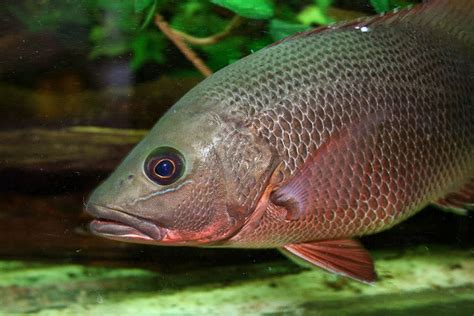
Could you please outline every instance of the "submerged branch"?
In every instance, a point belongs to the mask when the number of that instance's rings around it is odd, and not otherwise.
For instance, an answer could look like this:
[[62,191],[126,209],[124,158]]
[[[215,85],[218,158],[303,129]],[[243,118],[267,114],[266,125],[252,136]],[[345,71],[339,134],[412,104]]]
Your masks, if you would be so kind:
[[32,170],[51,171],[49,172],[99,170],[108,172],[113,169],[133,146],[145,135],[146,131],[117,129],[94,127],[72,127],[57,130],[45,129],[31,129],[0,131],[0,172],[10,169],[27,171]]
[[208,66],[204,62],[186,43],[194,45],[209,45],[217,43],[227,37],[241,24],[242,20],[241,16],[235,15],[223,31],[207,37],[196,37],[181,31],[173,29],[169,25],[160,14],[155,14],[155,23],[160,30],[169,38],[188,60],[192,62],[195,67],[206,77],[210,76],[212,72]]
[[182,38],[187,42],[194,45],[207,45],[214,44],[226,38],[241,24],[242,20],[240,16],[236,15],[232,19],[223,31],[214,35],[206,37],[196,37],[180,31],[173,29],[172,30],[176,35]]
[[168,24],[160,14],[156,14],[154,21],[157,26],[175,45],[185,56],[203,75],[207,77],[211,75],[212,73],[211,69],[206,65],[203,61],[192,49],[188,47],[184,40],[182,36],[178,35]]

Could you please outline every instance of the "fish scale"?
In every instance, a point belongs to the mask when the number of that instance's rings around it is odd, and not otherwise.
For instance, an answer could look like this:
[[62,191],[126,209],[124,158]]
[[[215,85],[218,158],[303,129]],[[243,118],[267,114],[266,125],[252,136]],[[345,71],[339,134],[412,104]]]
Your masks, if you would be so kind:
[[[295,242],[355,236],[376,232],[390,227],[411,215],[429,202],[441,198],[447,191],[456,190],[472,176],[474,113],[472,105],[472,63],[456,50],[438,42],[431,32],[410,29],[410,23],[401,21],[397,24],[375,27],[364,32],[354,28],[313,36],[297,37],[262,51],[217,74],[206,92],[213,99],[212,85],[227,86],[229,105],[237,108],[236,115],[253,126],[285,163],[283,183],[294,176],[314,151],[344,127],[358,121],[370,121],[374,113],[387,112],[387,118],[378,134],[378,140],[368,154],[370,158],[360,156],[360,162],[372,163],[371,170],[362,173],[352,170],[350,178],[346,169],[335,169],[335,174],[325,175],[339,179],[332,186],[332,190],[319,195],[323,185],[315,180],[307,182],[321,206],[310,211],[297,223],[280,219],[279,224],[265,213],[260,226],[248,235],[240,235],[233,239],[236,244],[266,247]],[[342,168],[349,166],[354,162],[339,158],[333,161]],[[369,195],[366,202],[358,198],[358,192],[365,190]],[[245,96],[254,95],[261,90],[259,103]],[[271,89],[277,91],[278,98],[269,98]],[[348,206],[333,209],[335,201]],[[372,184],[362,189],[358,184],[368,182]],[[242,81],[242,77],[253,78],[247,84]],[[345,149],[357,151],[361,144]],[[330,220],[324,214],[336,213]],[[352,212],[354,204],[359,204]]]

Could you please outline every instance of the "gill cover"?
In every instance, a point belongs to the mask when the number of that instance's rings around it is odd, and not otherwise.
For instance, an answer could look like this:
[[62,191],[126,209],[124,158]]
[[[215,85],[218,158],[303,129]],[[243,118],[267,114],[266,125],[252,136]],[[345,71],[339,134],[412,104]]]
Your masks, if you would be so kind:
[[184,97],[179,103],[160,120],[150,132],[132,151],[111,176],[94,191],[87,205],[88,212],[99,219],[91,224],[92,231],[97,235],[123,241],[177,245],[211,245],[227,239],[238,232],[251,212],[263,186],[271,172],[272,156],[266,145],[255,140],[254,133],[238,123],[228,121],[210,113],[204,102],[200,104],[188,97]]

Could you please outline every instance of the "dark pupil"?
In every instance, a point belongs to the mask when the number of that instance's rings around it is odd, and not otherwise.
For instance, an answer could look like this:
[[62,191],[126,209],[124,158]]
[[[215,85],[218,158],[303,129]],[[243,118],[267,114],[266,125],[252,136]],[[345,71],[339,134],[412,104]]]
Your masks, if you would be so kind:
[[155,167],[155,172],[157,175],[162,177],[165,178],[172,176],[175,170],[174,164],[169,160],[167,159],[163,159],[165,160],[161,160]]

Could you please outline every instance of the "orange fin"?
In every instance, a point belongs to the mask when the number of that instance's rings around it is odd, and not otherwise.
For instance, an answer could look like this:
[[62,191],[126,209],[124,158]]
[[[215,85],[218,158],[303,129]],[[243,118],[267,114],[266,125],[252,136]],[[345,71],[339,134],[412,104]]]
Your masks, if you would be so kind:
[[377,278],[373,261],[368,251],[357,241],[350,239],[344,239],[342,240],[335,240],[319,241],[310,243],[292,244],[284,246],[283,254],[287,255],[294,256],[322,269],[351,278],[355,280],[370,284],[375,282]]
[[[372,149],[375,145],[377,131],[386,117],[386,113],[371,113],[368,117],[352,123],[346,126],[331,136],[313,153],[308,157],[303,166],[292,175],[290,179],[278,187],[271,195],[271,200],[274,204],[285,208],[287,212],[286,220],[296,220],[302,217],[308,212],[312,212],[317,208],[318,198],[316,195],[320,188],[326,188],[333,177],[335,172],[336,160],[348,159],[348,157],[355,157],[355,160],[363,161],[364,154]],[[368,137],[371,135],[375,137]]]
[[285,186],[279,189],[272,193],[271,200],[274,204],[283,207],[286,211],[286,220],[296,220],[303,216],[305,212],[308,208],[309,203],[311,203],[311,199],[309,190],[310,186],[307,182],[308,181],[303,172],[299,177],[295,177]]
[[308,210],[312,211],[315,207],[314,203],[315,197],[314,182],[316,178],[319,181],[327,179],[324,173],[330,169],[329,162],[323,159],[331,153],[337,152],[341,147],[345,147],[347,139],[350,134],[346,128],[342,132],[332,137],[325,142],[309,157],[300,170],[299,170],[285,183],[272,193],[271,200],[274,204],[285,208],[287,212],[286,220],[296,220],[305,215]]
[[474,178],[472,178],[467,184],[462,187],[460,191],[448,194],[447,196],[439,200],[434,204],[439,207],[445,210],[451,211],[458,214],[467,215],[467,210],[474,210]]

